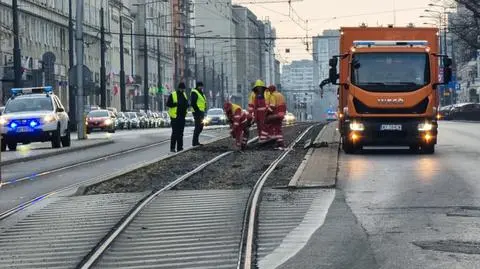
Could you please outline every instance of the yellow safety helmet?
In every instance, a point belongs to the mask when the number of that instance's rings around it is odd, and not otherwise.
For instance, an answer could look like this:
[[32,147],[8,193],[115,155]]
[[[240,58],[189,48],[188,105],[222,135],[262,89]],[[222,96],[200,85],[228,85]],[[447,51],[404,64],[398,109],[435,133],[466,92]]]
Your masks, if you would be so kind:
[[256,81],[254,85],[254,87],[265,87],[265,83],[261,80],[260,79],[256,80]]

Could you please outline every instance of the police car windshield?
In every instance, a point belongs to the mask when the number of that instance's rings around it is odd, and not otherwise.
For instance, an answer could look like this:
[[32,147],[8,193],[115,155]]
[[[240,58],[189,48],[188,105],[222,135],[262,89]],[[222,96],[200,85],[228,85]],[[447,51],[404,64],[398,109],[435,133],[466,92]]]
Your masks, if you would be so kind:
[[109,115],[108,111],[104,110],[95,110],[88,113],[89,118],[90,117],[109,117]]
[[44,95],[39,96],[20,96],[9,100],[6,105],[4,114],[5,113],[27,112],[32,111],[53,111],[53,106],[51,98],[47,97]]
[[223,110],[221,109],[211,109],[210,111],[209,109],[207,114],[210,115],[223,115]]

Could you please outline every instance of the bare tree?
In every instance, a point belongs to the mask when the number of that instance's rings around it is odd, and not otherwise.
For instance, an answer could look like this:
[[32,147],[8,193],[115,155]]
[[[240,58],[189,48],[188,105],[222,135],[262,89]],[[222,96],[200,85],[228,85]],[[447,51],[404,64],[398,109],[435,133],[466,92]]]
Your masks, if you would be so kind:
[[480,19],[480,1],[476,0],[454,0],[459,4],[464,6],[470,11],[471,11],[476,19]]

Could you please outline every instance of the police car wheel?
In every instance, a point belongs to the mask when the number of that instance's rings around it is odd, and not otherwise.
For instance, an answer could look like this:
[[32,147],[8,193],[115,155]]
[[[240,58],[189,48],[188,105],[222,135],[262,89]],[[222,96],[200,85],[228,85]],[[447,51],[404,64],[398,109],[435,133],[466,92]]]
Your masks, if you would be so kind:
[[70,130],[68,129],[66,130],[66,134],[65,136],[61,138],[61,143],[63,147],[70,147],[71,143],[71,141]]
[[61,146],[61,136],[59,128],[57,128],[57,130],[53,132],[51,140],[52,148],[60,148]]
[[17,143],[15,142],[8,142],[8,147],[10,151],[16,151],[17,145]]

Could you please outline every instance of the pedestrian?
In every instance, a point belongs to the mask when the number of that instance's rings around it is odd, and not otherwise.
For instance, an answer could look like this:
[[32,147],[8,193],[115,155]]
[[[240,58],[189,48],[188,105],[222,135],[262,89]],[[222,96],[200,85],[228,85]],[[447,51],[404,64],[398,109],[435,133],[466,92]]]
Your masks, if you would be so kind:
[[285,147],[283,134],[282,129],[282,125],[287,109],[286,105],[285,98],[276,88],[274,85],[268,86],[269,95],[269,99],[268,103],[269,105],[267,109],[266,123],[270,125],[270,133],[271,137],[275,139],[277,148],[282,149]]
[[207,101],[205,95],[203,91],[203,82],[197,82],[196,87],[191,90],[190,104],[193,109],[193,113],[195,125],[192,142],[192,146],[203,145],[199,141],[200,134],[203,130],[203,121],[205,116],[205,112],[207,108]]
[[168,113],[171,119],[171,125],[172,129],[170,150],[171,152],[182,151],[183,149],[183,136],[185,124],[185,119],[187,114],[188,106],[189,108],[188,99],[185,90],[186,88],[185,83],[181,82],[176,90],[172,92],[168,98],[166,106],[169,108]]
[[228,101],[224,103],[224,111],[226,115],[227,119],[230,124],[231,132],[232,137],[235,139],[235,144],[238,150],[245,150],[248,142],[249,136],[249,129],[252,124],[253,119],[250,114],[244,111],[241,106],[232,103]]
[[249,98],[248,111],[255,121],[257,125],[257,130],[259,139],[257,140],[261,143],[267,142],[269,138],[268,127],[265,123],[265,117],[267,109],[267,101],[269,98],[269,93],[266,89],[264,82],[261,80],[257,80],[255,83]]

